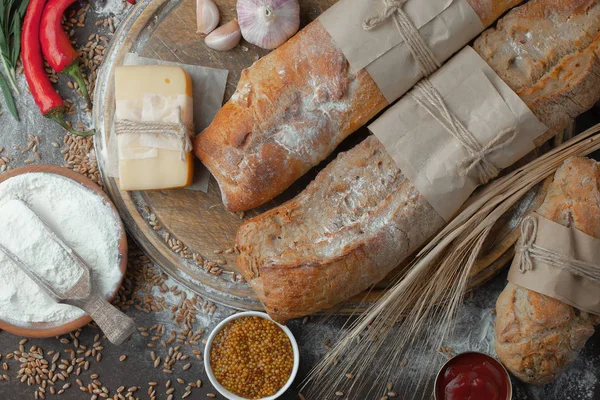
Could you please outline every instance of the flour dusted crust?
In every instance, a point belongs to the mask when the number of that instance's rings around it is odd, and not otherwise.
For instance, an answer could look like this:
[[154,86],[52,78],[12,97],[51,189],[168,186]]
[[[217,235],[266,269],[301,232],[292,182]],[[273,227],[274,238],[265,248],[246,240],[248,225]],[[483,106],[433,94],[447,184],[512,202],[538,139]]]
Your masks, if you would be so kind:
[[[496,339],[495,348],[502,362],[515,376],[526,382],[541,385],[551,382],[570,366],[594,331],[594,325],[600,322],[599,318],[577,309],[560,301],[513,284],[509,283],[497,300],[496,308],[497,314],[495,331]],[[537,213],[564,226],[573,227],[589,235],[600,238],[600,164],[592,160],[584,158],[570,158],[558,170],[544,202]]]
[[237,240],[241,254],[238,259],[238,266],[274,319],[280,321],[302,316],[329,307],[360,292],[371,284],[381,280],[398,261],[410,254],[442,225],[443,221],[399,170],[375,137],[369,137],[350,152],[341,154],[296,198],[244,224],[238,231]]
[[[277,50],[264,57],[243,72],[235,93],[219,112],[211,125],[196,138],[194,145],[195,153],[214,175],[220,187],[224,204],[231,212],[254,208],[272,199],[328,156],[342,140],[362,126],[389,104],[365,69],[351,74],[347,60],[318,20],[310,24]],[[486,25],[492,22],[508,9],[523,0],[468,0]]]
[[473,47],[495,71],[525,102],[546,125],[552,128],[548,135],[541,137],[537,144],[542,143],[554,134],[572,122],[575,117],[593,106],[598,99],[600,80],[600,7],[597,0],[547,0],[543,1],[531,1],[513,10],[497,24],[496,28],[484,32],[476,41]]
[[387,102],[369,75],[365,70],[351,75],[347,61],[318,20],[301,31],[276,51],[261,59],[243,72],[236,91],[229,102],[225,104],[212,123],[195,141],[195,153],[208,168],[218,181],[225,206],[233,211],[255,208],[279,194],[297,179],[328,156],[341,141],[384,108]]
[[[270,314],[280,322],[334,306],[376,283],[443,226],[443,221],[393,163],[380,142],[373,136],[351,150],[342,154],[322,171],[311,185],[295,199],[245,223],[238,232],[237,242],[241,252],[237,260],[238,266]],[[510,13],[499,23],[498,28],[489,30],[474,45],[481,57],[516,90],[527,95],[526,102],[540,119],[550,127],[554,121],[568,120],[589,108],[600,98],[600,90],[588,91],[588,87],[600,77],[600,63],[589,59],[598,52],[600,26],[596,24],[600,18],[600,1],[580,1],[533,0]],[[547,48],[548,53],[520,47],[514,26],[518,25],[533,42],[549,37],[553,31],[545,22],[548,18],[559,22],[569,18],[576,22],[578,35],[572,35],[567,39],[574,44],[558,59],[552,46]],[[556,72],[570,68],[575,59],[580,65],[577,75]],[[506,72],[507,60],[518,55],[525,60],[514,65]],[[547,90],[533,90],[540,81],[546,81]],[[537,65],[545,65],[546,72],[534,72]],[[566,46],[559,37],[554,39],[556,46]],[[555,109],[555,115],[548,116],[547,109]],[[578,28],[583,25],[588,27],[585,33]],[[591,42],[582,38],[597,37]]]

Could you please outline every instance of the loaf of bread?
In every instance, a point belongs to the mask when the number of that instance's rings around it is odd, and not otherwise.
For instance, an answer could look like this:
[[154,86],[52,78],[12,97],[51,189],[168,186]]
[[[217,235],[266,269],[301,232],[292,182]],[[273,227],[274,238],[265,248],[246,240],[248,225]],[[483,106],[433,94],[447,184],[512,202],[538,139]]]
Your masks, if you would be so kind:
[[[224,205],[231,211],[240,211],[254,208],[270,200],[282,192],[303,175],[326,158],[342,140],[362,126],[389,104],[365,69],[351,74],[347,60],[320,22],[316,20],[279,48],[243,71],[235,93],[219,112],[210,126],[196,138],[194,145],[195,153],[215,177],[219,185]],[[468,0],[484,24],[489,25],[521,0]]]
[[[272,317],[280,321],[313,313],[333,306],[362,291],[380,280],[443,226],[444,222],[397,167],[379,140],[372,136],[351,150],[338,156],[300,195],[288,202],[248,221],[238,230],[237,243],[241,252],[237,261],[238,266]],[[487,30],[473,47],[491,67],[521,96],[543,123],[549,126],[562,124],[589,108],[600,98],[600,91],[588,89],[600,86],[600,0],[533,0],[510,13],[500,21],[496,29]]]
[[[516,377],[528,383],[542,385],[552,381],[571,365],[586,342],[594,332],[594,325],[600,322],[599,318],[577,309],[560,301],[513,284],[509,283],[499,297],[496,306],[495,348],[502,362]],[[600,164],[592,160],[584,158],[571,158],[566,161],[557,172],[544,202],[537,213],[564,226],[573,227],[589,235],[600,238]]]

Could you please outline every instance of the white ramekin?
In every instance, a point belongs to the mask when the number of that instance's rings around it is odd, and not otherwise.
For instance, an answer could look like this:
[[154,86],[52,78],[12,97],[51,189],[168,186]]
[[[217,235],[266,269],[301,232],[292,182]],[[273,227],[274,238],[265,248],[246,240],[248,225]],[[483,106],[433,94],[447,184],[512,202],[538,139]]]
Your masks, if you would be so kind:
[[434,387],[433,400],[443,400],[438,398],[437,393],[437,389],[438,385],[442,378],[442,373],[446,368],[449,365],[458,357],[468,354],[477,354],[482,355],[488,358],[492,361],[497,363],[502,368],[504,378],[508,381],[508,391],[506,400],[512,400],[513,396],[512,391],[512,383],[508,372],[502,363],[493,357],[488,354],[476,351],[469,351],[462,353],[458,354],[448,360],[440,369],[436,377]]
[[[223,396],[230,400],[248,400],[230,392],[220,384],[214,375],[210,363],[210,352],[213,341],[217,333],[221,331],[225,325],[232,321],[243,317],[256,316],[273,321],[267,313],[249,311],[235,314],[225,319],[217,325],[210,335],[205,346],[204,359],[205,369],[211,383],[217,390]],[[292,384],[298,372],[300,358],[298,346],[297,342],[291,331],[286,327],[275,322],[287,335],[291,343],[293,351],[294,359],[293,369],[289,378],[285,385],[275,394],[271,396],[262,398],[259,400],[274,400],[283,395]]]

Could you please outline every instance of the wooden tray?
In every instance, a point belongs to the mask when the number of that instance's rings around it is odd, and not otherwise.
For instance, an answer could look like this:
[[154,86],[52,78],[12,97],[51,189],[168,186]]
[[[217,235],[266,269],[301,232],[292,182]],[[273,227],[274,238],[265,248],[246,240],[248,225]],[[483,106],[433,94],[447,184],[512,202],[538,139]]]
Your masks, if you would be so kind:
[[[64,323],[58,325],[51,323],[46,324],[36,323],[28,327],[15,326],[0,320],[0,330],[5,330],[15,335],[36,338],[44,338],[57,336],[69,333],[86,325],[92,321],[90,316],[86,315],[74,320]],[[117,211],[108,197],[98,185],[84,176],[65,168],[51,165],[38,165],[18,168],[11,170],[0,175],[0,183],[19,175],[30,173],[48,173],[63,176],[76,182],[100,196],[116,213]],[[125,275],[127,264],[127,253],[128,247],[125,229],[122,224],[120,227],[121,233],[118,245],[119,247],[119,267],[122,273],[121,282]],[[121,285],[120,281],[110,299],[116,295]]]
[[[94,117],[98,134],[95,138],[96,150],[106,188],[120,213],[130,234],[156,263],[169,275],[196,293],[210,298],[215,301],[238,309],[261,310],[261,306],[251,288],[240,278],[235,263],[235,254],[214,254],[219,250],[231,248],[234,244],[236,231],[242,222],[241,216],[226,211],[222,205],[216,180],[211,180],[208,194],[186,190],[128,192],[120,190],[114,179],[105,177],[102,154],[105,150],[113,119],[115,107],[113,77],[113,68],[121,64],[126,53],[133,51],[142,56],[169,61],[226,69],[230,71],[225,97],[229,98],[234,91],[242,69],[247,67],[268,52],[243,42],[232,51],[220,53],[204,47],[201,35],[196,34],[195,1],[142,0],[121,25],[107,53],[99,74],[95,96]],[[525,214],[539,206],[545,194],[547,182],[533,190],[498,223],[473,274],[471,288],[480,285],[500,270],[512,258],[509,252],[517,237],[516,228]],[[325,164],[336,155],[333,155],[272,202],[255,210],[246,213],[245,218],[251,217],[280,204],[298,194]],[[368,292],[355,297],[336,311],[345,313],[359,311],[380,297],[389,285],[388,278]],[[301,2],[301,17],[303,27],[337,0],[306,0]],[[217,0],[223,23],[235,17],[235,0]],[[364,127],[345,141],[338,150],[347,150],[369,134]],[[535,153],[548,151],[549,144]]]

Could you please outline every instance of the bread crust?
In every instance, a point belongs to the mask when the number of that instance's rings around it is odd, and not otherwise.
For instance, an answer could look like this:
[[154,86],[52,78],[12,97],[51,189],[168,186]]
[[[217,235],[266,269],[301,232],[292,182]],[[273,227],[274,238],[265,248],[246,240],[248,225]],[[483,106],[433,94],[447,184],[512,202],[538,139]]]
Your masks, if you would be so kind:
[[[238,232],[237,243],[241,252],[236,263],[269,312],[276,320],[283,321],[332,307],[376,283],[443,226],[443,221],[394,164],[381,143],[373,136],[349,151],[342,154],[322,171],[312,183],[296,198],[285,204],[246,222]],[[528,24],[532,40],[549,36],[549,26],[529,16],[528,9],[537,19],[543,6],[545,17],[551,16],[558,24],[567,19],[592,26],[599,34],[600,26],[589,24],[589,20],[600,20],[600,0],[586,2],[587,7],[577,8],[581,14],[574,14],[572,9],[553,0],[533,0],[505,17],[496,29],[490,30],[473,46],[488,64],[520,92],[531,93],[526,102],[541,121],[549,125],[556,120],[567,120],[591,107],[600,97],[600,92],[595,90],[592,97],[585,91],[591,82],[597,82],[600,71],[599,63],[590,61],[590,55],[596,54],[600,39],[590,42],[566,38],[580,44],[560,58],[517,46],[519,38],[512,26]],[[574,58],[581,60],[581,74],[568,81],[561,81],[563,75],[554,72],[558,69],[564,69]],[[508,48],[528,61],[511,68],[511,74],[504,71],[506,59],[512,55],[503,48]],[[546,111],[557,101],[578,104],[577,113],[566,104],[563,111],[558,107],[555,115],[548,117]],[[545,64],[549,70],[534,77],[531,65]],[[544,80],[556,90],[529,90]],[[282,239],[268,241],[265,237],[272,232]],[[353,201],[337,203],[335,194]],[[321,237],[327,237],[327,246],[317,246]],[[524,84],[517,85],[520,81],[509,77],[522,76]],[[561,46],[561,40],[556,40],[555,46]],[[357,177],[360,184],[350,182]],[[581,4],[580,0],[565,3]],[[347,177],[347,181],[334,177]],[[320,214],[313,210],[324,210]]]
[[232,211],[241,211],[257,207],[273,198],[329,155],[340,142],[387,106],[387,102],[366,70],[353,74],[349,72],[347,60],[318,20],[313,22],[277,50],[259,60],[251,67],[243,71],[236,91],[229,102],[224,105],[208,128],[194,140],[195,153],[217,179],[225,206]]
[[[389,265],[394,265],[400,256],[407,257],[442,225],[443,221],[399,170],[375,137],[369,137],[350,152],[340,154],[327,168],[330,173],[321,173],[300,195],[281,206],[273,209],[243,224],[238,231],[237,242],[241,254],[237,260],[238,267],[274,319],[280,322],[330,307],[358,293],[387,275]],[[412,223],[416,218],[420,224]]]
[[[560,301],[513,284],[509,283],[500,295],[496,305],[495,348],[502,363],[517,377],[525,382],[538,385],[544,385],[554,380],[573,363],[579,352],[594,332],[594,325],[599,322],[598,317],[588,314]],[[562,225],[575,228],[589,235],[600,238],[600,164],[592,160],[584,158],[569,158],[557,171],[544,202],[536,212],[542,216]]]
[[[236,92],[220,111],[210,126],[194,140],[195,153],[215,177],[221,190],[223,203],[230,211],[240,211],[254,208],[274,198],[312,168],[322,161],[347,137],[384,109],[389,104],[366,70],[350,73],[347,60],[318,19],[310,24],[277,50],[264,57],[242,73]],[[486,26],[522,0],[468,0]]]

